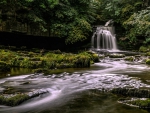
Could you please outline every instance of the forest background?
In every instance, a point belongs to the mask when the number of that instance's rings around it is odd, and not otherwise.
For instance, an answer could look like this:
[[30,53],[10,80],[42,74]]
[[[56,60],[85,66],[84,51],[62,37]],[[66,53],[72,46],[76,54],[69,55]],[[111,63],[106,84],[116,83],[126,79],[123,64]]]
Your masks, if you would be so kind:
[[108,20],[113,19],[116,30],[118,44],[121,48],[126,49],[138,47],[142,45],[147,46],[150,42],[150,0],[0,0],[0,32],[17,32],[22,33],[26,35],[43,36],[50,37],[56,37],[63,38],[66,44],[73,44],[78,42],[82,42],[88,40],[90,40],[93,26],[98,25],[104,25]]

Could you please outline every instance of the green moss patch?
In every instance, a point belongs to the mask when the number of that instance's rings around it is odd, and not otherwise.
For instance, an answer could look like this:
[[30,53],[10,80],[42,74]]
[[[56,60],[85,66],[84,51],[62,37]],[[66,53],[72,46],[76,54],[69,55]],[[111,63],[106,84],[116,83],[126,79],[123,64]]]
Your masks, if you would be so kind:
[[140,53],[141,52],[146,52],[150,51],[150,47],[142,46],[139,48]]
[[30,99],[29,98],[29,96],[25,94],[17,94],[17,95],[10,97],[6,97],[2,95],[0,95],[0,104],[5,105],[11,106],[15,106],[20,104],[26,100]]
[[134,57],[132,56],[127,56],[129,57],[125,57],[124,60],[129,61],[134,61]]
[[146,64],[150,65],[150,59],[147,59],[146,62]]

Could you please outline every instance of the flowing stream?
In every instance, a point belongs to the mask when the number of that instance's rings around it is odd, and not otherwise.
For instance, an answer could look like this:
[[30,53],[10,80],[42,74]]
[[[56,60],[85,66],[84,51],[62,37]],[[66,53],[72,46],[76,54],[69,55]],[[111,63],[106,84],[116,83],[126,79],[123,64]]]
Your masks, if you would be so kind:
[[0,92],[6,89],[4,88],[11,87],[15,88],[15,91],[22,92],[30,94],[38,92],[42,92],[39,96],[31,99],[24,102],[20,105],[14,107],[6,106],[0,106],[0,113],[105,113],[144,113],[148,113],[148,111],[137,108],[132,107],[118,103],[117,101],[119,97],[112,95],[109,91],[114,88],[122,87],[145,88],[150,88],[149,82],[150,80],[150,68],[148,65],[142,64],[138,62],[128,62],[121,59],[113,60],[115,59],[103,59],[101,62],[94,64],[89,68],[75,69],[63,69],[59,71],[63,72],[58,74],[53,74],[45,76],[42,74],[27,74],[23,75],[6,77],[0,79]]

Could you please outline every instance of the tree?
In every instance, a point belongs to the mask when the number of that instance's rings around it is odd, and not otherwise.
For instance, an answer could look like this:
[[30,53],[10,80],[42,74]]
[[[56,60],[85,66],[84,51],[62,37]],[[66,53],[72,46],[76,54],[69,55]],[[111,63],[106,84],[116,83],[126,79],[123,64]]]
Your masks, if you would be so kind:
[[150,7],[146,8],[148,9],[145,9],[133,14],[129,19],[124,22],[124,25],[127,30],[128,28],[129,33],[128,31],[128,36],[132,42],[135,41],[137,41],[137,38],[135,37],[140,36],[144,36],[145,38],[144,40],[143,38],[145,44],[150,43]]
[[5,8],[2,9],[2,15],[5,15],[7,21],[10,17],[9,12],[11,15],[11,20],[14,20],[18,22],[25,23],[36,28],[38,28],[42,31],[46,32],[49,31],[49,35],[51,36],[55,36],[63,38],[65,38],[67,44],[68,43],[73,43],[87,39],[88,35],[91,31],[92,29],[91,24],[94,22],[96,14],[95,0],[2,0],[4,1],[0,2],[0,7],[4,7],[5,4]]

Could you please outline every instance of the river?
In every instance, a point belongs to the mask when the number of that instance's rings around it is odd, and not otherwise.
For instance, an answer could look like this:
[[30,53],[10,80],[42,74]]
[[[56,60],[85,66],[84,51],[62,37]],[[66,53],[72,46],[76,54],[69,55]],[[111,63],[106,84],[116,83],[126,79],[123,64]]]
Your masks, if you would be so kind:
[[[120,87],[149,88],[150,86],[150,66],[143,64],[140,62],[129,62],[122,59],[106,59],[101,60],[101,62],[93,64],[90,68],[70,69],[65,69],[57,70],[57,74],[46,75],[36,73],[20,74],[17,73],[17,76],[11,76],[14,74],[9,74],[11,75],[0,79],[0,93],[7,87],[14,87],[15,91],[28,93],[45,92],[36,97],[31,99],[24,102],[20,105],[14,107],[4,106],[0,106],[0,113],[134,113],[150,113],[146,110],[141,109],[133,107],[118,103],[117,101],[119,97],[108,92],[112,89]],[[56,70],[53,70],[54,71],[56,74]]]

